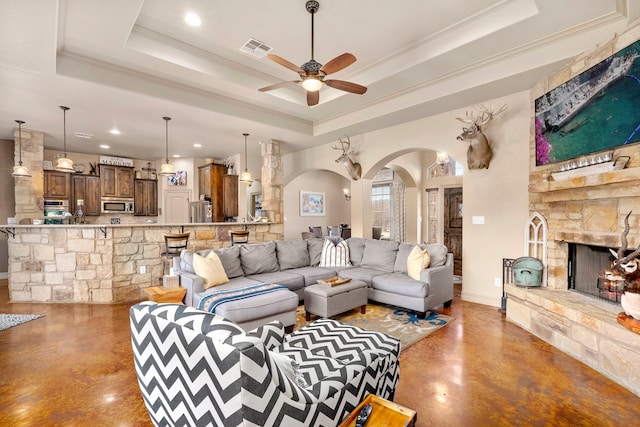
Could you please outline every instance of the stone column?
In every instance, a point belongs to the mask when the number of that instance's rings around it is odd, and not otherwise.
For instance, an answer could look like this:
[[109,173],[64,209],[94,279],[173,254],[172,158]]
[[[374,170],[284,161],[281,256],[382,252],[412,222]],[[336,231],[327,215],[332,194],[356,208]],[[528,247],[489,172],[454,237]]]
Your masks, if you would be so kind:
[[276,238],[282,239],[284,235],[284,205],[283,201],[284,177],[284,168],[282,158],[282,150],[283,142],[275,140],[270,140],[261,144],[262,166],[261,171],[262,187],[263,209],[268,210],[268,220],[275,223],[270,228],[270,233],[276,234]]
[[[32,176],[31,178],[13,178],[15,181],[15,215],[18,222],[23,219],[43,218],[44,203],[43,200],[43,145],[44,133],[39,131],[29,130],[22,127],[22,163],[27,166]],[[17,164],[20,156],[18,134],[18,130],[16,127],[14,135],[15,137],[14,164]]]

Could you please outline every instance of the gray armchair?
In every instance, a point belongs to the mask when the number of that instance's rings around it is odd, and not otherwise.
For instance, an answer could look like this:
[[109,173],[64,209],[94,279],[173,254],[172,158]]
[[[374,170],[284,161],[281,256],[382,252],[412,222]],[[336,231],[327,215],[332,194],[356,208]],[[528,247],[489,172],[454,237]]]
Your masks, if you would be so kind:
[[277,426],[335,426],[349,414],[367,394],[372,393],[391,400],[398,381],[400,340],[381,333],[367,331],[329,319],[321,319],[286,336],[280,322],[268,324],[248,333],[234,323],[213,314],[182,305],[145,302],[133,306],[130,311],[131,336],[136,373],[145,404],[154,425]]

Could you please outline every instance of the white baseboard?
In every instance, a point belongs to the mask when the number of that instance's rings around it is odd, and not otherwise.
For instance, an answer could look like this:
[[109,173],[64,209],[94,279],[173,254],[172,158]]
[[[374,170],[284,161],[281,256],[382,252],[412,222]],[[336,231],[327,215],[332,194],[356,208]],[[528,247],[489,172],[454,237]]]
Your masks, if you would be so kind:
[[0,272],[0,280],[3,279],[8,279],[8,272]]
[[485,296],[487,295],[472,294],[467,292],[461,291],[461,299],[465,301],[491,306],[497,307],[501,307],[500,299],[496,300],[493,298]]

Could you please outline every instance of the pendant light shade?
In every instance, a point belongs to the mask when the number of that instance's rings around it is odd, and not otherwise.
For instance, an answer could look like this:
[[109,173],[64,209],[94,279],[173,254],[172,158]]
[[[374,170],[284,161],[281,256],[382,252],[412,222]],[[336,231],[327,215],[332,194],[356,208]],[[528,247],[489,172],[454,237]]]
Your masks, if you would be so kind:
[[160,171],[157,175],[164,176],[169,176],[176,175],[172,165],[169,163],[168,152],[168,123],[171,118],[166,116],[162,118],[165,120],[165,151],[166,149],[165,155],[166,163],[162,164]]
[[32,177],[27,167],[23,166],[22,157],[21,133],[21,125],[25,123],[24,121],[20,120],[15,120],[16,123],[18,123],[18,129],[19,151],[19,160],[18,165],[14,165],[12,176],[15,177]]
[[67,157],[66,142],[66,111],[71,108],[64,106],[59,106],[63,111],[63,131],[64,153],[64,157],[58,158],[56,167],[55,168],[56,171],[70,173],[75,173],[75,170],[73,166],[73,161]]
[[253,181],[251,174],[248,171],[247,167],[248,163],[247,152],[247,137],[250,135],[247,133],[243,133],[244,139],[245,137],[244,146],[245,170],[240,176],[239,181],[244,183],[251,184]]

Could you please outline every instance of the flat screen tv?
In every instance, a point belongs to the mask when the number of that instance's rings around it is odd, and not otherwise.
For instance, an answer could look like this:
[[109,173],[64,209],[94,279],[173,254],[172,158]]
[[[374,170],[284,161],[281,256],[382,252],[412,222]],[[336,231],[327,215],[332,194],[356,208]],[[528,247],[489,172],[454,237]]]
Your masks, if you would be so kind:
[[612,149],[640,141],[640,54],[640,40],[621,50],[563,84],[535,99],[536,157],[536,165],[540,166]]

